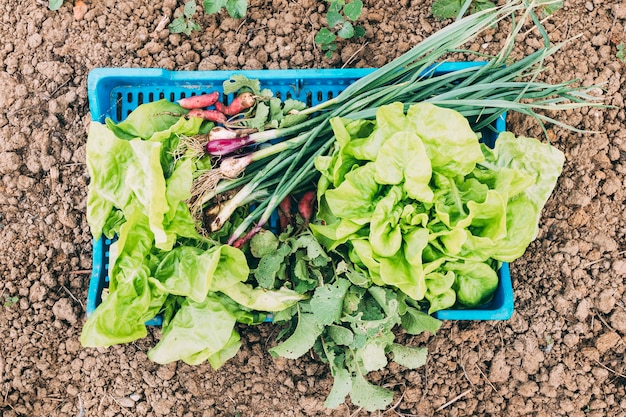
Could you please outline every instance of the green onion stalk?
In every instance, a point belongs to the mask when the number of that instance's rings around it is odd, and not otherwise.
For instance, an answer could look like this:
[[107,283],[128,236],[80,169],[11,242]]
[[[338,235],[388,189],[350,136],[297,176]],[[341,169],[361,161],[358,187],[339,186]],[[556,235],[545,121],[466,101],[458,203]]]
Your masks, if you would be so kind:
[[[458,20],[429,37],[404,54],[352,84],[336,97],[299,112],[307,119],[291,127],[266,131],[251,135],[239,146],[234,146],[218,155],[223,156],[251,145],[270,141],[275,143],[236,158],[243,176],[226,180],[202,198],[202,204],[206,204],[215,194],[230,187],[241,187],[234,197],[232,205],[227,203],[223,212],[218,214],[216,227],[227,219],[233,205],[249,200],[248,196],[261,188],[270,193],[243,221],[229,239],[229,243],[240,245],[268,222],[271,214],[285,197],[315,178],[314,158],[330,151],[335,141],[330,124],[331,118],[373,119],[379,107],[400,101],[407,107],[418,102],[428,102],[455,110],[474,121],[476,131],[488,127],[505,112],[512,111],[533,117],[546,132],[545,123],[552,123],[558,126],[578,131],[573,127],[546,115],[544,111],[565,110],[586,107],[606,107],[589,93],[594,87],[579,87],[572,81],[555,84],[536,81],[543,70],[543,61],[565,45],[550,45],[544,29],[534,13],[535,7],[546,5],[549,1],[527,3],[523,0],[511,2],[500,7],[476,13]],[[436,69],[448,54],[460,52],[463,45],[508,17],[513,17],[513,26],[501,51],[487,62],[445,73],[437,73]],[[516,62],[509,62],[514,39],[529,18],[536,24],[546,43],[542,48]],[[521,15],[516,23],[515,15]]]

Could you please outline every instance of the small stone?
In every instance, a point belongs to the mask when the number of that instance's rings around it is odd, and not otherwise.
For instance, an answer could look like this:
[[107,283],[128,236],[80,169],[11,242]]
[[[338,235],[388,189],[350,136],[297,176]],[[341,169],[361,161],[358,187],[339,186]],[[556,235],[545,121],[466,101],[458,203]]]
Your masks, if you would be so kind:
[[606,314],[610,313],[614,309],[616,302],[614,295],[614,289],[607,289],[602,291],[599,296],[595,303],[597,308],[602,312]]
[[135,401],[128,397],[119,397],[121,398],[116,398],[116,402],[122,407],[127,408],[131,408],[135,406]]
[[71,324],[75,324],[78,320],[78,318],[69,299],[65,298],[61,298],[53,305],[52,310],[53,313],[56,318],[62,320],[69,322]]
[[618,310],[612,314],[610,318],[610,322],[612,327],[616,330],[620,332],[624,335],[626,335],[626,311]]
[[614,5],[614,13],[616,18],[621,19],[626,19],[626,4],[621,3],[623,4],[618,4]]
[[13,173],[18,170],[21,164],[21,157],[17,153],[13,152],[4,152],[0,154],[0,174],[8,174]]
[[584,300],[581,300],[577,307],[576,311],[575,316],[578,321],[582,322],[586,321],[586,320],[590,313],[590,304],[588,300],[586,299],[582,299]]
[[528,398],[534,396],[538,390],[539,388],[536,382],[532,381],[527,381],[529,382],[524,383],[518,388],[517,392],[521,395]]
[[28,45],[31,49],[34,49],[38,47],[42,44],[43,40],[42,36],[38,33],[35,33],[29,37],[27,41]]
[[593,11],[594,10],[594,6],[592,2],[586,2],[585,4],[585,8],[589,11]]
[[134,393],[129,396],[130,399],[136,402],[140,400],[141,399],[141,395],[137,393]]
[[167,381],[173,378],[176,372],[176,363],[174,363],[167,365],[163,365],[159,367],[156,373],[159,378],[165,381]]
[[611,267],[616,276],[622,276],[620,277],[626,276],[626,262],[622,259],[620,259],[613,262]]
[[596,347],[600,353],[604,353],[612,348],[617,345],[621,338],[616,332],[608,332],[599,336],[595,343]]

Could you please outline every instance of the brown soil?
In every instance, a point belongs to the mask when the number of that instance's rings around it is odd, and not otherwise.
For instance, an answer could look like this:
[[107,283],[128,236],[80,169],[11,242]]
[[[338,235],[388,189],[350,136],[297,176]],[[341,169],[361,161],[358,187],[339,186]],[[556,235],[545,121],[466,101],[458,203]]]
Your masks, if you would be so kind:
[[[277,334],[271,324],[241,330],[244,346],[233,360],[216,372],[207,365],[193,367],[182,364],[161,367],[147,360],[145,352],[158,338],[158,329],[138,343],[104,349],[83,349],[77,340],[85,317],[84,303],[91,269],[91,240],[85,217],[87,176],[85,166],[86,127],[90,119],[86,83],[88,71],[96,67],[159,67],[184,70],[382,66],[443,25],[430,17],[430,1],[406,0],[397,1],[368,0],[361,20],[367,29],[366,45],[346,41],[335,58],[327,61],[316,48],[312,37],[323,21],[325,2],[311,0],[252,1],[245,22],[221,16],[200,18],[204,30],[189,37],[171,34],[158,23],[184,2],[115,0],[91,1],[83,20],[75,20],[69,0],[57,13],[47,10],[45,1],[4,0],[0,9],[0,277],[0,413],[4,416],[241,416],[366,415],[351,406],[326,411],[322,405],[332,383],[328,369],[310,356],[294,362],[273,358],[266,352]],[[505,322],[446,322],[436,337],[420,337],[406,341],[425,343],[430,351],[428,365],[413,372],[394,366],[372,375],[373,382],[396,388],[395,409],[376,415],[461,416],[626,416],[626,311],[625,306],[626,258],[626,218],[624,214],[626,182],[625,63],[616,57],[617,45],[625,42],[626,8],[621,0],[565,0],[565,7],[544,22],[553,41],[582,35],[548,60],[544,78],[553,82],[579,78],[586,85],[603,83],[602,97],[615,108],[573,111],[557,116],[578,128],[598,131],[583,135],[551,126],[551,141],[568,156],[564,172],[544,212],[539,235],[524,257],[511,264],[516,299],[514,316]],[[506,33],[497,31],[480,38],[472,48],[496,52]],[[520,135],[542,135],[535,124],[510,115],[509,129]],[[539,44],[538,33],[531,32],[518,43],[517,54],[527,53]]]

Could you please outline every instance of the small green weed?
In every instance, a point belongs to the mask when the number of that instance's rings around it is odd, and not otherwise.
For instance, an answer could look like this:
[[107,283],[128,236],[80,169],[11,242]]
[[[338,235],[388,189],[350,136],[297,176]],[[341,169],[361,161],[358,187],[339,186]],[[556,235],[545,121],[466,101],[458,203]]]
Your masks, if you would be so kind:
[[16,305],[19,300],[20,299],[16,296],[14,296],[12,297],[7,294],[3,294],[3,298],[4,300],[3,304],[5,308],[14,307],[12,306]]
[[[188,0],[185,4],[182,12],[178,11],[175,14],[175,19],[167,26],[171,33],[182,33],[189,35],[194,31],[200,31],[201,27],[194,19],[199,9],[195,0]],[[232,18],[240,19],[245,17],[248,5],[248,0],[203,0],[203,4],[204,12],[209,15],[218,13],[224,8]]]
[[245,17],[248,5],[248,0],[204,0],[204,7],[205,13],[210,14],[214,14],[220,12],[222,9],[226,9],[230,17],[237,19]]
[[[431,11],[434,17],[442,20],[452,18],[456,18],[463,9],[465,15],[468,11],[472,14],[491,8],[496,7],[494,2],[487,0],[435,0],[431,7]],[[541,15],[545,17],[550,15],[563,7],[563,1],[547,0],[539,0],[546,3],[541,6]]]
[[171,33],[184,33],[189,36],[193,31],[198,31],[202,28],[192,19],[195,15],[197,10],[197,6],[195,0],[190,0],[185,3],[182,13],[178,10],[175,14],[175,19],[170,23],[168,27]]
[[542,6],[541,11],[542,16],[545,17],[551,15],[557,11],[563,8],[563,1],[552,1]]
[[465,5],[466,1],[470,1],[471,3],[467,9],[471,13],[475,13],[487,9],[495,7],[493,2],[486,0],[436,0],[431,7],[431,11],[434,17],[442,20],[452,18],[456,18],[463,8],[468,6]]
[[616,58],[617,58],[621,61],[626,61],[626,46],[623,41],[622,43],[621,43],[617,45],[617,49]]
[[337,38],[348,39],[362,37],[365,35],[365,29],[353,23],[360,17],[363,8],[363,4],[361,0],[354,0],[348,3],[344,0],[326,0],[330,5],[326,16],[327,26],[320,29],[314,39],[315,43],[319,45],[322,51],[324,51],[327,58],[330,58],[338,47],[336,42]]

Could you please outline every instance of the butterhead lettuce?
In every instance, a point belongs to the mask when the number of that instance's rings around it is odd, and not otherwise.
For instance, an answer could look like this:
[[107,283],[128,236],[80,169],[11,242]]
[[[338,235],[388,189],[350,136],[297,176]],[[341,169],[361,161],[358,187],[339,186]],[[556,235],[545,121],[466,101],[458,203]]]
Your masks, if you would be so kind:
[[109,119],[103,124],[93,121],[90,127],[87,144],[87,167],[90,178],[87,207],[87,219],[95,240],[105,236],[116,240],[109,248],[109,289],[103,293],[101,303],[85,322],[80,339],[83,346],[100,347],[131,342],[147,335],[146,322],[162,312],[164,325],[161,341],[147,355],[156,362],[163,363],[179,360],[195,365],[206,360],[216,369],[236,353],[240,344],[234,323],[258,324],[266,317],[265,311],[277,311],[291,307],[304,297],[285,287],[272,291],[261,291],[244,284],[250,273],[245,255],[237,248],[223,245],[200,235],[186,202],[190,198],[193,179],[198,162],[186,157],[175,160],[172,152],[177,146],[180,135],[194,136],[208,127],[199,119],[171,115],[186,113],[181,107],[164,100],[139,106],[125,121],[116,124]]
[[[498,286],[496,269],[500,262],[510,262],[520,257],[537,234],[541,211],[555,186],[564,162],[564,154],[552,146],[531,138],[517,137],[507,132],[500,134],[493,149],[485,147],[462,114],[427,103],[411,105],[406,110],[400,102],[378,108],[374,122],[335,118],[331,124],[338,139],[331,155],[320,157],[316,163],[322,175],[318,192],[322,224],[312,226],[312,230],[329,249],[346,246],[351,260],[370,275],[372,282],[396,287],[416,301],[428,301],[430,313],[456,305],[474,307],[489,301]],[[355,130],[354,126],[368,126]]]

